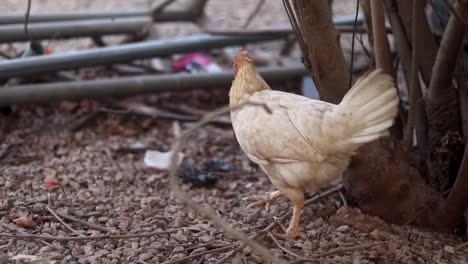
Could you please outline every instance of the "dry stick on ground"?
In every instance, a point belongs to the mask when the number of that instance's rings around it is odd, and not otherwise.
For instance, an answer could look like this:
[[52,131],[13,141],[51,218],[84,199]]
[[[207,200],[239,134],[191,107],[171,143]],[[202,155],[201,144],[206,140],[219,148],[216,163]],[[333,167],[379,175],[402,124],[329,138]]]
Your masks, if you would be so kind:
[[348,252],[361,250],[383,244],[383,242],[370,243],[362,245],[347,247],[341,247],[333,249],[332,250],[309,257],[304,257],[297,254],[289,250],[280,244],[278,240],[269,232],[268,233],[268,234],[273,241],[280,249],[286,253],[299,259],[299,260],[292,262],[295,263],[303,263],[311,261],[316,262],[318,257],[319,258]]
[[302,260],[307,258],[304,257],[297,254],[293,252],[281,245],[277,239],[274,236],[271,232],[267,232],[268,235],[277,246],[284,252],[294,257]]
[[440,194],[440,196],[436,196],[432,199],[427,202],[420,210],[416,211],[416,213],[411,217],[409,219],[403,226],[407,226],[413,222],[420,216],[428,209],[432,206],[443,196],[444,196],[449,193],[450,190],[448,190]]
[[307,259],[299,260],[293,262],[290,264],[295,264],[311,262],[316,263],[318,258],[326,257],[328,256],[340,254],[350,252],[354,252],[359,250],[363,250],[380,245],[384,244],[384,242],[377,242],[373,243],[369,243],[367,244],[348,247],[341,247],[322,253],[312,256],[311,257]]
[[[185,248],[180,250],[172,251],[168,251],[168,253],[174,254],[178,253],[192,250],[197,249],[202,247],[206,247],[211,245],[215,243],[215,241],[213,241],[209,242],[200,244],[190,247]],[[221,247],[216,247],[218,248],[222,247],[220,246]],[[191,245],[193,245],[192,243]]]
[[208,254],[210,254],[222,252],[226,251],[238,245],[234,244],[232,244],[230,245],[219,248],[211,250],[210,250],[196,254],[185,257],[175,260],[164,262],[161,264],[172,264],[183,263],[187,263],[187,261],[201,256],[202,257]]
[[71,227],[71,226],[64,222],[64,220],[59,217],[55,212],[55,211],[50,208],[49,206],[46,206],[46,209],[61,223],[68,229],[73,233],[74,233],[79,236],[84,236],[83,234],[77,231]]
[[468,247],[468,242],[463,242],[465,243],[462,243],[458,245],[454,248],[456,251],[460,250],[466,247]]
[[[175,120],[192,122],[200,120],[200,117],[195,116],[191,115],[185,115],[173,113],[165,111],[152,107],[146,105],[138,102],[127,100],[126,100],[115,103],[115,105],[129,110],[129,112],[152,117],[155,118],[171,119]],[[222,125],[231,125],[231,121],[217,117],[209,122]]]
[[93,229],[104,232],[110,232],[111,230],[111,229],[106,227],[100,226],[78,218],[62,213],[58,212],[54,212],[61,217],[71,221],[77,222],[85,225],[92,229]]
[[[249,237],[251,239],[258,239],[267,235],[267,233],[274,229],[277,225],[277,221],[281,222],[285,220],[292,215],[292,210],[282,216],[276,221],[275,221],[263,229],[257,232]],[[313,197],[305,202],[303,206],[307,206],[318,201],[322,199],[338,192],[343,189],[343,185],[339,185]],[[225,263],[239,252],[243,250],[247,246],[247,242],[244,242],[234,250],[224,257],[215,264],[221,264]]]
[[[0,222],[0,226],[1,226],[12,231],[17,232],[23,235],[27,235],[28,234],[20,229],[16,228],[4,223]],[[52,248],[56,248],[56,247],[49,243],[45,241],[41,240],[39,242],[43,244]]]
[[257,14],[258,14],[265,2],[265,0],[259,0],[253,11],[252,11],[247,19],[244,24],[243,27],[245,30],[248,27]]
[[0,238],[3,238],[28,241],[29,240],[34,240],[57,241],[75,241],[98,240],[102,240],[106,239],[115,240],[125,239],[142,238],[152,237],[155,236],[176,233],[178,230],[170,230],[168,231],[157,231],[145,233],[135,234],[113,235],[90,236],[72,237],[61,236],[43,235],[21,234],[14,234],[0,233]]
[[235,229],[220,217],[211,208],[205,207],[194,202],[189,198],[188,198],[184,192],[180,190],[178,181],[177,180],[178,158],[182,147],[189,136],[195,131],[208,123],[215,118],[228,113],[232,110],[241,108],[247,105],[259,107],[263,107],[269,114],[271,111],[266,105],[252,102],[247,102],[234,108],[227,106],[206,115],[198,122],[194,124],[188,129],[182,133],[180,132],[180,128],[176,122],[174,128],[174,132],[176,139],[172,147],[173,154],[171,158],[171,163],[169,171],[169,177],[170,187],[176,198],[183,202],[188,206],[212,221],[216,225],[221,228],[230,236],[239,240],[245,241],[252,249],[273,263],[280,263],[282,262],[266,248],[248,237],[242,232]]

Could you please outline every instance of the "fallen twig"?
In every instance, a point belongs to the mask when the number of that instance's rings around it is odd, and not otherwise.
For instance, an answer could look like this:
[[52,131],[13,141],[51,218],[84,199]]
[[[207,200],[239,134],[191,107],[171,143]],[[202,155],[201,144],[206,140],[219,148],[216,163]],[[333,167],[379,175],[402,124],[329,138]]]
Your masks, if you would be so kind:
[[197,249],[203,247],[207,247],[215,243],[215,241],[211,241],[211,242],[204,243],[195,245],[191,244],[189,245],[193,245],[193,246],[178,250],[174,251],[170,251],[171,254],[175,254],[178,253],[192,250]]
[[111,230],[109,228],[97,225],[84,220],[82,220],[73,216],[68,215],[63,213],[58,212],[54,212],[58,215],[63,218],[67,219],[71,221],[77,222],[85,225],[92,229],[93,229],[104,232],[110,232]]
[[339,193],[339,195],[344,207],[348,207],[348,204],[345,197],[344,196],[343,192],[341,191],[337,192]]
[[46,206],[46,209],[61,223],[68,229],[73,233],[74,233],[79,236],[84,236],[83,234],[77,231],[71,227],[71,226],[64,222],[62,218],[60,218],[60,216],[56,214],[54,210],[53,210],[48,206]]
[[302,259],[308,259],[295,253],[282,246],[279,242],[274,236],[274,235],[269,232],[267,232],[269,236],[273,241],[281,250],[290,255],[297,258]]
[[227,246],[211,250],[192,255],[182,258],[175,260],[164,262],[162,263],[165,264],[169,264],[186,263],[186,261],[190,260],[197,257],[204,256],[208,254],[211,254],[225,251],[238,245],[236,244],[232,244]]
[[44,235],[22,234],[14,234],[0,233],[0,237],[5,238],[19,240],[34,240],[57,241],[75,241],[96,240],[100,240],[109,239],[114,240],[123,239],[142,238],[151,237],[159,235],[169,234],[176,233],[178,230],[169,230],[167,231],[157,231],[146,233],[135,234],[113,235],[91,236],[72,237],[60,236]]
[[[190,115],[185,115],[173,113],[165,111],[139,103],[130,101],[122,101],[116,103],[117,106],[122,107],[129,110],[130,113],[134,113],[149,116],[155,118],[159,118],[176,120],[181,121],[187,121],[192,122],[199,121],[201,117]],[[224,125],[231,125],[230,120],[223,119],[219,118],[214,119],[209,122]]]
[[340,254],[343,253],[355,251],[367,249],[376,246],[383,244],[385,244],[382,242],[378,242],[374,243],[369,243],[367,244],[348,247],[340,247],[323,253],[317,254],[308,258],[304,258],[293,262],[290,264],[306,263],[310,261],[316,262],[318,257],[319,258],[334,255]]
[[[0,226],[1,226],[12,231],[17,232],[21,234],[27,235],[26,234],[28,233],[26,233],[20,229],[16,228],[4,223],[0,222]],[[41,240],[39,242],[43,244],[52,248],[56,248],[53,245],[45,241]]]
[[465,243],[462,243],[454,247],[456,248],[453,248],[457,251],[462,249],[466,247],[468,247],[468,242],[463,242]]

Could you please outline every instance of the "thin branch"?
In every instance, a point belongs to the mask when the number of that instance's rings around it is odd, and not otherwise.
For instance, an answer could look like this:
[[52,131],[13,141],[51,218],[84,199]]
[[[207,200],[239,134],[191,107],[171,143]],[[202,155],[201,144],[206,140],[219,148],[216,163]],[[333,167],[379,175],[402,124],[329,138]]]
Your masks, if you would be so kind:
[[289,250],[280,244],[278,240],[269,232],[266,232],[273,241],[281,250],[290,255],[297,258],[304,260],[308,260],[308,258],[306,258],[295,253]]
[[435,197],[433,199],[429,201],[419,210],[411,217],[409,219],[403,226],[406,226],[412,223],[413,222],[420,216],[429,208],[437,202],[440,198],[448,193],[449,193],[450,189]]
[[177,0],[166,0],[159,3],[154,3],[151,5],[151,9],[152,17],[154,18],[158,16],[165,8]]
[[[303,62],[308,70],[312,72],[315,67],[310,68],[312,67],[311,63],[308,58],[308,48],[306,44],[303,32],[300,27],[293,10],[289,0],[282,0],[283,4],[294,32],[296,33],[297,39],[303,55]],[[318,76],[313,75],[315,83],[316,81],[316,87],[318,82],[319,84]]]
[[53,210],[48,206],[46,206],[46,209],[61,223],[68,229],[73,233],[74,233],[79,236],[84,236],[83,234],[79,232],[74,229],[69,225],[63,221],[63,219],[59,218],[61,217],[57,215],[54,210]]
[[254,9],[250,14],[244,24],[243,27],[245,29],[249,26],[252,21],[257,15],[263,6],[265,2],[265,0],[259,0],[257,3],[257,4]]
[[465,243],[462,243],[456,246],[454,249],[457,251],[465,248],[468,247],[468,242],[463,242]]
[[54,212],[61,217],[71,221],[77,222],[87,226],[92,229],[93,229],[104,232],[109,232],[112,230],[109,228],[105,227],[94,224],[84,220],[82,220],[73,216],[68,215],[63,213],[58,212]]
[[0,233],[0,237],[9,239],[20,240],[34,240],[57,241],[75,241],[98,240],[102,240],[106,239],[117,240],[123,239],[144,238],[151,237],[160,235],[176,233],[178,230],[171,230],[167,231],[157,231],[145,233],[135,234],[113,235],[90,236],[74,237],[59,236],[45,235],[21,234],[14,234]]
[[355,17],[354,20],[352,37],[351,52],[349,76],[349,89],[351,89],[352,83],[352,79],[354,68],[354,55],[355,37],[357,23],[357,19],[359,14],[360,1],[358,0],[357,0],[356,5]]
[[[0,222],[0,226],[1,226],[12,231],[13,231],[17,232],[23,235],[27,235],[28,234],[20,229],[16,228],[4,223]],[[56,248],[56,247],[49,243],[43,240],[38,241],[44,245],[48,246],[52,248]]]
[[369,248],[377,246],[384,244],[384,242],[378,242],[374,243],[369,243],[367,244],[348,247],[341,247],[334,249],[330,250],[330,251],[314,255],[309,258],[304,259],[295,261],[290,264],[306,263],[311,261],[315,263],[317,260],[317,258],[320,258],[344,253],[351,252],[368,249]]
[[341,192],[340,190],[339,195],[344,207],[348,207],[348,204],[346,199],[342,191]]
[[417,41],[418,35],[417,36],[418,29],[417,27],[418,23],[417,21],[419,17],[417,13],[418,11],[418,0],[413,0],[412,21],[412,42],[413,46],[412,53],[411,78],[410,101],[408,117],[407,129],[406,134],[406,149],[409,150],[413,147],[413,135],[416,117],[416,107],[420,98],[421,94],[420,88],[417,82],[419,82],[418,73],[418,64],[417,60],[418,56],[418,48],[419,42]]
[[171,264],[184,263],[188,263],[188,259],[189,260],[202,256],[215,253],[223,252],[227,250],[237,246],[237,244],[232,244],[230,245],[219,248],[211,250],[210,250],[196,254],[185,257],[175,260],[164,262],[161,264]]
[[[456,10],[455,9],[452,3],[451,4],[449,0],[444,0],[445,3],[447,7],[454,16],[460,21],[466,25],[464,26],[468,26],[468,24],[467,20],[465,20],[463,16]],[[465,0],[461,0],[463,1]]]
[[[172,120],[185,121],[192,122],[201,120],[199,116],[189,115],[184,115],[165,111],[136,102],[126,100],[115,103],[118,106],[128,110],[120,113],[124,114],[133,113],[146,116],[149,116],[153,118],[172,119]],[[223,125],[231,125],[230,119],[215,118],[209,122],[211,123]]]
[[304,257],[297,254],[293,252],[281,245],[277,239],[269,232],[268,233],[268,234],[273,241],[281,250],[290,255],[299,259],[300,260],[298,260],[292,263],[302,263],[310,261],[314,261],[315,262],[317,258],[340,254],[352,251],[356,251],[365,249],[379,245],[383,244],[383,242],[371,243],[362,245],[347,247],[339,247],[323,253],[317,254],[311,257]]
[[383,0],[371,0],[371,9],[372,25],[374,44],[375,57],[376,63],[376,67],[382,69],[384,73],[388,74],[394,77],[394,71],[392,67],[392,62],[390,56],[390,50],[387,36],[385,26],[385,15],[383,3]]

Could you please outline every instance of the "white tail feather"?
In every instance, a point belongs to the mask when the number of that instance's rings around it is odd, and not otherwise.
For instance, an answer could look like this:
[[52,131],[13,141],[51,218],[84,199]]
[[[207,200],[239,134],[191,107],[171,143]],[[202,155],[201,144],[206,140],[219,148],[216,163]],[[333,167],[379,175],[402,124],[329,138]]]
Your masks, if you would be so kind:
[[355,150],[359,145],[378,139],[380,137],[388,134],[388,128],[392,126],[395,117],[397,113],[397,108],[399,101],[396,88],[392,79],[389,75],[384,74],[381,70],[376,70],[359,79],[345,96],[339,106],[342,112],[351,113],[352,119],[350,123],[354,129],[352,136],[342,142]]

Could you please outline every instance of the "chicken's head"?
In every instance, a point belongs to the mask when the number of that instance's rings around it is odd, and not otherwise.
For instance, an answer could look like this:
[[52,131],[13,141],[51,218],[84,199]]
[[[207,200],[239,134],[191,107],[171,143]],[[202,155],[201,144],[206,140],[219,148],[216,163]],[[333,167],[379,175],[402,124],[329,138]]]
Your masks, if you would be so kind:
[[235,75],[237,75],[237,73],[240,67],[241,67],[247,63],[253,63],[252,59],[249,56],[247,51],[241,51],[235,56],[233,64]]

